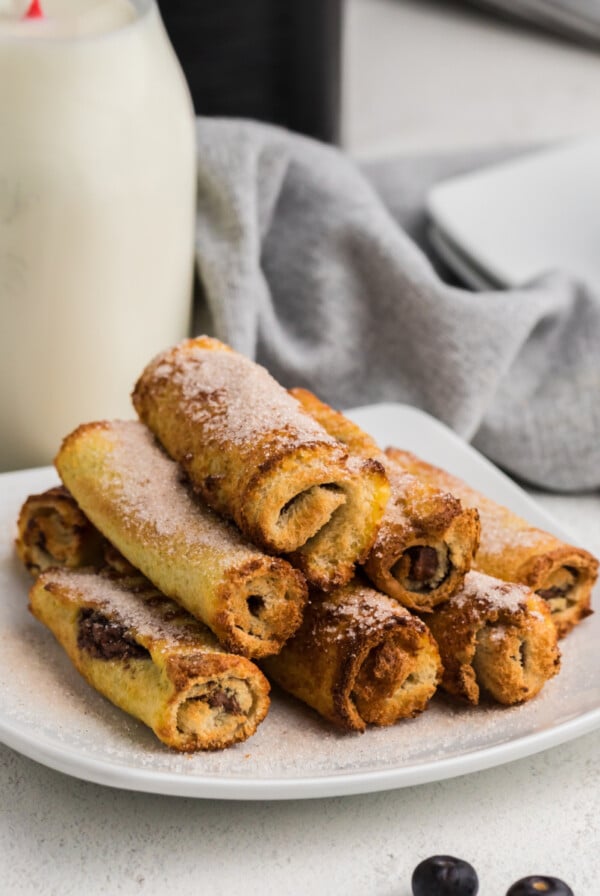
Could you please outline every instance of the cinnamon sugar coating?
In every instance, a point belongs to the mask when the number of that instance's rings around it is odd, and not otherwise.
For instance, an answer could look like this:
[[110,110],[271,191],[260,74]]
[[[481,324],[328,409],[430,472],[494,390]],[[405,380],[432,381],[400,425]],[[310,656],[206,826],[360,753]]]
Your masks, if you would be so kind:
[[387,448],[386,453],[390,460],[425,483],[447,490],[460,499],[464,507],[478,509],[481,527],[480,544],[472,567],[497,578],[526,585],[547,601],[560,638],[564,637],[577,623],[591,614],[591,593],[598,574],[598,561],[588,551],[565,543],[551,534],[532,526],[516,514],[473,489],[463,481],[407,452],[394,448]]
[[[50,568],[38,577],[30,592],[30,608],[35,616],[51,630],[77,669],[92,686],[119,707],[147,724],[167,746],[180,751],[223,749],[250,736],[264,718],[269,706],[269,685],[260,670],[245,658],[226,653],[209,630],[139,575],[125,577],[103,571]],[[89,626],[90,613],[99,638],[104,627],[110,630],[112,648],[110,654],[91,648]],[[115,639],[120,637],[128,649],[119,652]]]
[[396,602],[359,580],[326,594],[313,591],[306,609],[302,626],[277,656],[270,657],[263,663],[268,675],[287,691],[318,711],[324,717],[345,730],[363,731],[368,724],[390,725],[401,719],[414,717],[425,709],[437,686],[441,671],[438,649],[425,625]]
[[560,652],[557,645],[557,634],[546,602],[525,586],[502,581],[472,570],[466,577],[461,590],[427,617],[427,623],[439,647],[444,670],[441,686],[445,690],[474,704],[479,703],[481,691],[501,704],[512,704],[527,701],[536,696],[548,680],[558,673],[560,666]]
[[311,583],[326,589],[347,582],[372,545],[390,489],[381,465],[373,459],[351,458],[345,446],[329,435],[263,368],[214,339],[201,337],[183,342],[158,356],[149,364],[137,382],[132,398],[140,419],[153,431],[170,456],[182,465],[199,494],[218,513],[233,520],[251,541],[271,552],[289,555]]
[[248,656],[263,656],[277,651],[298,626],[306,598],[306,585],[300,573],[280,558],[270,557],[244,539],[237,529],[217,516],[195,496],[177,464],[164,453],[144,425],[135,421],[115,421],[83,425],[65,439],[55,461],[59,474],[85,514],[127,560],[165,594],[174,599],[209,626],[228,650]]
[[[412,475],[382,452],[373,439],[342,413],[333,409],[306,389],[293,389],[292,393],[328,433],[347,445],[350,451],[360,456],[376,458],[384,466],[391,491],[375,542],[364,563],[365,572],[376,587],[410,609],[427,613],[457,591],[470,567],[479,541],[479,522],[477,509],[463,507],[459,499],[450,493]],[[429,563],[423,563],[423,557],[429,557]]]

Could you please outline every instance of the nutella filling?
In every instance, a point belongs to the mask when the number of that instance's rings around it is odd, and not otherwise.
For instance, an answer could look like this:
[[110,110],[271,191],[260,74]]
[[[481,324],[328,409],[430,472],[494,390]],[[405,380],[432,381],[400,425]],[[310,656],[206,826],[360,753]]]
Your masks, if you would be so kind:
[[246,682],[234,680],[229,684],[209,681],[194,687],[187,698],[180,704],[177,714],[177,727],[180,732],[193,736],[199,729],[208,730],[236,729],[252,711],[253,702],[252,693]]
[[94,658],[104,660],[137,658],[144,659],[150,659],[150,653],[132,637],[123,626],[110,620],[102,614],[89,608],[81,611],[79,618],[77,642],[79,648]]
[[548,602],[550,610],[554,613],[562,611],[574,605],[577,601],[573,593],[578,581],[578,571],[570,567],[563,567],[557,571],[548,587],[539,589],[535,592],[541,597]]
[[205,700],[211,708],[217,708],[224,709],[226,713],[237,714],[241,714],[242,711],[236,696],[232,693],[224,689],[215,688],[206,695],[197,699]]
[[75,527],[74,531],[64,526],[62,521],[58,515],[48,512],[40,511],[27,522],[27,538],[30,544],[38,549],[39,569],[58,563],[62,565],[68,565],[69,555],[69,549],[72,544],[73,534],[78,535],[82,527]]
[[442,543],[439,548],[428,545],[414,545],[406,549],[402,555],[392,568],[391,573],[398,582],[409,591],[417,593],[424,593],[435,590],[446,580],[451,568],[448,549]]
[[410,559],[409,577],[417,582],[424,583],[428,581],[434,577],[438,568],[438,554],[434,547],[419,545],[408,549],[407,553]]

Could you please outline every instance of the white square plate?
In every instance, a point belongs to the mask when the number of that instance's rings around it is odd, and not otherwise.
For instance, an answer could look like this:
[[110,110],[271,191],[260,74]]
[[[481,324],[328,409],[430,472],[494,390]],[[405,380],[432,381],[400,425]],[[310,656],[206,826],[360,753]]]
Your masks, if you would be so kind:
[[[139,791],[194,797],[246,800],[320,797],[371,792],[439,780],[501,764],[559,744],[600,727],[600,613],[583,622],[562,644],[564,668],[536,699],[522,706],[507,708],[495,706],[465,707],[438,695],[421,717],[383,729],[372,728],[360,735],[339,733],[306,707],[276,690],[268,717],[251,740],[219,753],[180,755],[166,749],[145,726],[120,711],[93,690],[80,677],[53,638],[27,611],[27,593],[30,580],[13,552],[15,521],[24,498],[57,483],[56,473],[50,468],[0,474],[0,630],[2,662],[0,666],[0,740],[23,754],[54,769],[94,782]],[[450,470],[534,523],[568,540],[561,528],[506,476],[444,426],[423,412],[402,405],[386,404],[355,410],[349,414],[382,444],[400,446]]]
[[521,286],[539,275],[558,270],[600,287],[600,138],[569,142],[442,182],[432,189],[427,199],[427,210],[432,222],[431,239],[439,253],[460,278],[475,289],[486,289]]

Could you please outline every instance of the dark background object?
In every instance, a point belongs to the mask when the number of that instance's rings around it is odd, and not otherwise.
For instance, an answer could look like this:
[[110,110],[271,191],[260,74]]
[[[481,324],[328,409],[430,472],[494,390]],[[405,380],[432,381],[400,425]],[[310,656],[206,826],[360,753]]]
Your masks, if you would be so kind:
[[328,142],[338,142],[340,118],[340,80],[343,0],[158,0],[162,17],[189,84],[197,115],[244,117],[275,123]]

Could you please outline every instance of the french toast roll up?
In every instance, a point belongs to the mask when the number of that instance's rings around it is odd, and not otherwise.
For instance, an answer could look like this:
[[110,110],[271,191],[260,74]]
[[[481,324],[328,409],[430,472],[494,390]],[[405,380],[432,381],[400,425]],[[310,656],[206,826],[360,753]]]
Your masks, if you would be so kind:
[[586,550],[565,543],[550,533],[534,527],[509,509],[486,497],[458,478],[406,452],[393,448],[387,448],[386,453],[390,459],[425,482],[451,492],[467,507],[478,509],[481,526],[480,544],[472,567],[497,578],[527,585],[547,602],[560,638],[564,636],[579,622],[591,613],[591,593],[598,574],[598,560]]
[[[15,544],[17,554],[28,570],[35,577],[47,568],[84,569],[115,573],[131,576],[142,574],[102,535],[81,510],[73,497],[65,486],[57,486],[39,494],[29,496],[22,506],[18,520],[18,532]],[[38,532],[44,532],[43,543],[39,543]]]
[[526,586],[502,581],[476,571],[470,571],[461,590],[427,617],[427,624],[438,644],[444,670],[441,686],[444,690],[473,704],[478,704],[482,692],[495,701],[508,705],[527,701],[536,696],[548,680],[558,673],[560,666],[560,653],[557,642],[557,634],[547,603]]
[[234,520],[246,537],[269,552],[289,555],[311,583],[325,590],[350,580],[356,563],[364,559],[373,542],[390,490],[381,464],[371,458],[352,456],[344,445],[328,434],[266,370],[216,340],[203,337],[187,340],[158,356],[146,367],[135,387],[132,400],[141,419],[155,434],[169,455],[182,465],[198,493],[217,513]]
[[269,684],[257,666],[245,658],[225,652],[209,629],[157,590],[141,576],[125,577],[96,571],[52,568],[39,575],[30,592],[30,608],[35,617],[50,629],[73,663],[89,684],[116,705],[149,726],[164,744],[179,751],[213,750],[225,748],[252,735],[269,708]]
[[64,440],[55,462],[61,478],[83,512],[121,554],[163,592],[209,626],[228,650],[248,656],[261,657],[277,651],[300,623],[307,592],[303,576],[283,559],[266,555],[242,537],[238,530],[206,507],[193,492],[178,465],[165,454],[147,428],[137,421],[115,421],[82,425]]
[[396,602],[365,584],[355,581],[328,593],[313,593],[308,603],[302,625],[278,655],[267,658],[262,665],[268,676],[281,687],[313,708],[322,716],[346,731],[362,731],[370,724],[385,726],[416,715],[425,709],[437,686],[441,671],[438,648],[425,625]]
[[70,568],[77,568],[85,566],[99,566],[103,564],[106,540],[81,511],[65,486],[56,486],[43,493],[29,496],[21,507],[17,523],[16,549],[19,557],[31,574],[35,576],[50,566],[64,566]]
[[371,437],[342,413],[333,409],[305,389],[294,389],[290,391],[331,435],[346,444],[353,453],[374,457],[383,464],[390,484],[391,492],[374,544],[364,563],[364,571],[375,586],[408,608],[421,613],[428,612],[452,595],[461,585],[470,567],[478,544],[479,524],[477,509],[463,507],[459,499],[447,491],[422,481],[404,470],[382,452]]

